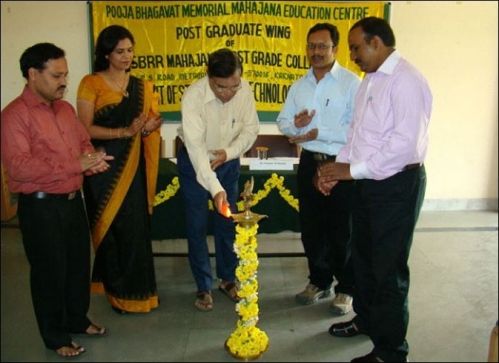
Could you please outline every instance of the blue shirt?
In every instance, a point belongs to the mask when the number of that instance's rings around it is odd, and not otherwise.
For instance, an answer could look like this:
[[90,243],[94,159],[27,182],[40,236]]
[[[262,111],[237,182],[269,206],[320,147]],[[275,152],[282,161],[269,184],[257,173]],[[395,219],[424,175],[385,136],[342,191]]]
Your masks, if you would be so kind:
[[[333,67],[321,80],[317,82],[312,68],[301,78],[291,86],[284,105],[277,119],[279,130],[288,137],[302,135],[314,128],[318,129],[317,139],[301,143],[302,147],[308,151],[324,153],[330,155],[337,155],[342,146],[346,143],[348,130],[351,122],[354,105],[354,99],[361,80],[357,75],[341,66],[336,60]],[[294,116],[305,109],[309,111],[315,110],[315,114],[310,124],[302,128],[294,127]]]

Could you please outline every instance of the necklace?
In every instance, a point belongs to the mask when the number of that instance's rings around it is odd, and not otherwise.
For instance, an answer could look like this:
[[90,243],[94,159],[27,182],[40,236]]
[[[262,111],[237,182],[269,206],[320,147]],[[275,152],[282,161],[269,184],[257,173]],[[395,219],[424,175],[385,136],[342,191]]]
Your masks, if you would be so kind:
[[123,96],[127,98],[129,95],[129,94],[126,88],[127,82],[127,74],[125,74],[125,75],[122,82],[121,81],[121,85],[114,79],[110,76],[109,77],[110,80],[116,85]]

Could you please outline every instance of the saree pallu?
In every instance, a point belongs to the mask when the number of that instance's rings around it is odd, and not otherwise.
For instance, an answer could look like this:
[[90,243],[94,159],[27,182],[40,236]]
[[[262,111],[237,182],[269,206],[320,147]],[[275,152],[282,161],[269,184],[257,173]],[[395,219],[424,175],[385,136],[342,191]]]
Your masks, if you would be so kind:
[[[103,148],[108,155],[114,156],[108,171],[85,178],[84,189],[95,254],[92,276],[92,292],[105,292],[110,303],[114,307],[127,312],[148,312],[158,306],[158,299],[152,251],[150,228],[150,216],[156,185],[159,157],[159,131],[157,130],[146,137],[142,137],[140,132],[132,137],[107,140],[91,140],[95,148]],[[149,114],[153,100],[152,85],[131,76],[128,88],[129,97],[122,97],[119,103],[108,103],[102,107],[96,107],[93,124],[109,128],[127,128],[140,113]],[[85,91],[91,88],[80,87],[78,98],[85,99]],[[99,98],[105,97],[105,93],[100,92]],[[116,97],[116,93],[111,91],[111,97]]]

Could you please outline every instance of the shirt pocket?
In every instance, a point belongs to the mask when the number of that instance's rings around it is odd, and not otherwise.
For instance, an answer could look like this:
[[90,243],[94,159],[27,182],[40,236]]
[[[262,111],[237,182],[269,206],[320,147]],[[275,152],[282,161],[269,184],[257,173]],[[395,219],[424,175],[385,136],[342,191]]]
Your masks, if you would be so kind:
[[385,114],[382,109],[375,104],[372,100],[368,100],[368,103],[364,111],[363,118],[363,122],[358,126],[362,129],[372,134],[380,136],[384,134],[386,128],[386,124],[388,115]]

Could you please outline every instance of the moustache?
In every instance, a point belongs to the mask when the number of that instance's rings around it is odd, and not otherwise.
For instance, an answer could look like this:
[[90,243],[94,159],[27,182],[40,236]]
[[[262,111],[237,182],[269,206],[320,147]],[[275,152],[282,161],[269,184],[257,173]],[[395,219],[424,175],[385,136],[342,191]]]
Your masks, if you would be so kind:
[[66,88],[66,86],[61,86],[56,90],[65,90]]
[[321,56],[312,56],[312,60],[315,61],[319,61],[323,60],[323,57]]

